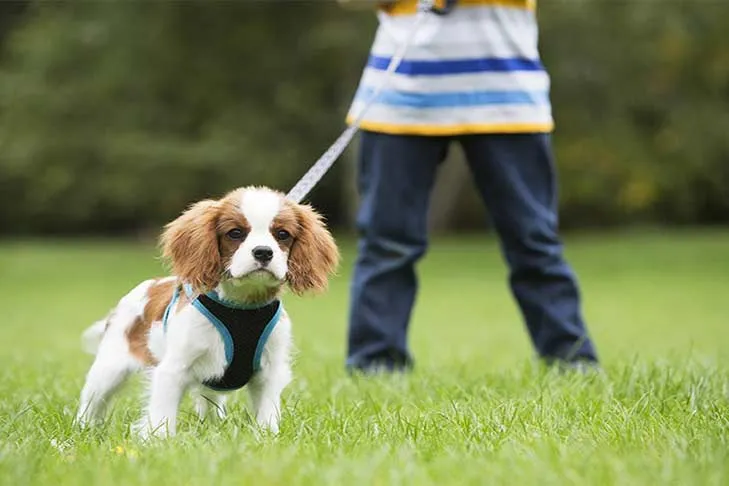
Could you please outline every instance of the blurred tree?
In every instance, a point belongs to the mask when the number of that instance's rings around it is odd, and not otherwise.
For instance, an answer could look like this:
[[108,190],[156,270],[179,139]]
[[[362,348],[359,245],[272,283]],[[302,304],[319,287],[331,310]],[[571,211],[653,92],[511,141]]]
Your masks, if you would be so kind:
[[593,0],[584,2],[544,3],[540,11],[542,23],[542,50],[545,61],[553,76],[553,99],[557,123],[556,142],[562,176],[563,219],[569,225],[642,222],[705,223],[729,220],[729,139],[724,135],[729,129],[729,45],[724,33],[729,27],[729,5],[719,2],[627,2],[618,4],[608,0]]
[[[267,184],[286,191],[343,129],[343,117],[364,65],[377,21],[372,14],[342,11],[332,2],[188,2],[0,2],[0,232],[120,232],[156,228],[192,201],[245,184]],[[541,50],[553,80],[552,96],[557,126],[555,141],[561,179],[563,225],[567,227],[635,223],[729,222],[729,41],[729,5],[714,3],[579,1],[540,4]],[[463,228],[481,227],[483,211],[459,167],[438,188],[434,224]],[[312,200],[335,223],[347,221],[352,194],[351,165],[340,163],[312,193]]]
[[[161,223],[194,199],[224,192],[236,185],[256,183],[287,189],[336,137],[343,126],[344,100],[356,87],[340,80],[355,77],[368,54],[357,34],[368,26],[340,11],[335,5],[291,3],[282,10],[281,4],[193,2],[84,2],[71,4],[37,3],[24,27],[14,32],[0,76],[0,150],[3,170],[0,179],[0,189],[7,203],[0,211],[0,224],[5,232],[34,231],[121,231]],[[337,168],[312,195],[335,216],[339,203]]]
[[3,46],[3,42],[11,30],[13,28],[21,21],[29,5],[29,0],[5,0],[0,3],[0,52]]

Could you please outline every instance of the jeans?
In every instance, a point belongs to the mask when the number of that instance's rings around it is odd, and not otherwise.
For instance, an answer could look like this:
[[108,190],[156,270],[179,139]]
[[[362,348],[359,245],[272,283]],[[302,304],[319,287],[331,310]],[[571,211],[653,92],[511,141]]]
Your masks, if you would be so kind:
[[353,369],[385,368],[391,370],[408,369],[414,362],[407,345],[407,332],[417,289],[417,278],[414,266],[427,250],[427,212],[438,166],[445,158],[450,142],[457,141],[462,144],[475,185],[491,216],[509,272],[510,288],[520,310],[536,352],[545,360],[563,362],[584,361],[597,362],[597,357],[581,314],[578,282],[563,255],[558,229],[556,178],[549,135],[540,133],[467,135],[450,137],[393,135],[364,131],[361,135],[357,182],[360,201],[357,217],[358,253],[351,285],[347,367]]

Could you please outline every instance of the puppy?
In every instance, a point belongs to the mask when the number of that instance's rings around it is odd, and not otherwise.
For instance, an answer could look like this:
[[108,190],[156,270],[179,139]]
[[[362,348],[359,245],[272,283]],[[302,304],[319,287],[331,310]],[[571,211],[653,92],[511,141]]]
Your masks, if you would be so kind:
[[195,204],[166,227],[161,237],[162,254],[169,262],[174,276],[144,281],[122,298],[106,317],[89,327],[83,334],[84,349],[96,356],[82,389],[76,423],[85,426],[101,420],[110,397],[132,372],[147,370],[150,376],[148,401],[144,415],[133,428],[142,437],[175,435],[178,408],[186,389],[193,393],[198,415],[203,419],[208,413],[208,404],[213,404],[219,417],[225,417],[225,393],[247,386],[257,423],[275,433],[279,428],[281,393],[290,381],[291,321],[280,300],[285,286],[296,294],[324,291],[339,262],[338,247],[319,216],[311,207],[288,201],[281,193],[262,187],[245,187],[234,190],[218,200],[204,200]]

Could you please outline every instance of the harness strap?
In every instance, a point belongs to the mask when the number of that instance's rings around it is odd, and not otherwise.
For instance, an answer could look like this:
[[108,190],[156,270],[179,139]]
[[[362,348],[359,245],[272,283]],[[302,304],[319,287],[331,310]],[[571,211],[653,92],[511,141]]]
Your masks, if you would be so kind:
[[226,360],[226,366],[230,365],[233,359],[234,349],[234,345],[232,337],[226,326],[214,315],[209,310],[200,300],[196,298],[191,303],[200,313],[204,315],[207,319],[217,330],[223,340]]
[[[213,325],[220,335],[223,341],[226,360],[226,367],[230,365],[233,359],[234,351],[234,344],[233,339],[226,325],[207,308],[198,296],[194,298],[194,292],[191,285],[185,283],[183,288],[192,305]],[[280,302],[274,314],[265,326],[256,346],[253,359],[253,371],[260,371],[261,359],[265,345],[279,320],[281,316],[283,307]],[[240,310],[253,310],[270,305],[273,301],[257,306],[248,306],[232,302],[219,296],[216,292],[212,291],[205,294],[205,296],[223,306]],[[174,291],[171,299],[164,312],[162,320],[164,333],[166,332],[170,314],[179,299],[181,287],[177,286]]]
[[167,325],[170,313],[179,299],[179,286],[176,286],[171,299],[164,312],[162,321],[164,333],[165,331],[166,333]]
[[266,344],[277,323],[279,322],[282,312],[283,306],[280,301],[278,307],[274,315],[266,325],[257,344],[254,356],[253,365],[254,371],[259,371],[260,369],[262,354]]

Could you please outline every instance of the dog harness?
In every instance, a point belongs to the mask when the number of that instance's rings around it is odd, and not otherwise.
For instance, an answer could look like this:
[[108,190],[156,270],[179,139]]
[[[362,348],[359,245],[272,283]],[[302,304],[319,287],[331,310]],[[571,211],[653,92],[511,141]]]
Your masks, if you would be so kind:
[[[194,293],[189,285],[185,284],[183,288],[191,303],[210,322],[220,335],[224,343],[226,362],[226,366],[223,376],[215,380],[203,382],[205,386],[218,391],[229,391],[239,389],[248,383],[252,377],[260,368],[261,357],[266,343],[271,333],[280,319],[282,308],[281,302],[277,300],[258,307],[248,307],[222,299],[214,291],[199,295],[193,299]],[[169,316],[180,295],[179,285],[175,290],[163,316],[163,328],[166,332]]]

